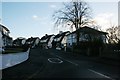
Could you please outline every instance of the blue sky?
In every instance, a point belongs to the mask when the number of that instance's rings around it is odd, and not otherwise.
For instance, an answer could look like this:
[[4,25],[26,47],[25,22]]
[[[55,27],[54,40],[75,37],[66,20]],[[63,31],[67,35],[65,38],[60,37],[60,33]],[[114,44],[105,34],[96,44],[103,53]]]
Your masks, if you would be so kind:
[[[0,0],[0,20],[2,17],[2,2]],[[1,19],[0,21],[1,23]]]
[[58,6],[59,8],[59,3],[48,3],[44,2],[46,3],[41,2],[37,3],[39,2],[22,2],[14,3],[16,2],[11,3],[7,2],[9,3],[4,3],[2,4],[3,8],[2,10],[3,16],[2,14],[3,21],[2,19],[3,24],[5,24],[10,29],[11,33],[11,35],[16,36],[14,37],[21,36],[26,37],[35,36],[33,37],[37,36],[40,37],[47,33],[47,34],[51,34],[56,33],[53,31],[55,31],[53,27],[52,16],[52,15],[54,12],[54,6],[55,8],[54,4]]
[[[60,31],[58,30],[67,30],[62,28],[56,29],[54,29],[53,19],[52,18],[52,14],[53,14],[55,10],[57,10],[63,6],[62,3],[63,2],[7,2],[7,1],[2,3],[2,23],[8,27],[8,30],[9,28],[11,32],[10,35],[14,38],[21,37],[25,37],[27,38],[32,36],[35,37],[41,37],[47,33],[48,34],[56,34]],[[92,15],[94,20],[96,20],[96,22],[102,26],[102,29],[106,29],[106,28],[110,27],[110,22],[113,25],[117,25],[118,17],[118,7],[117,2],[89,2],[89,4],[92,10]],[[0,3],[0,8],[1,8],[1,4]],[[1,9],[0,10],[1,12]],[[0,14],[1,16],[1,13]]]

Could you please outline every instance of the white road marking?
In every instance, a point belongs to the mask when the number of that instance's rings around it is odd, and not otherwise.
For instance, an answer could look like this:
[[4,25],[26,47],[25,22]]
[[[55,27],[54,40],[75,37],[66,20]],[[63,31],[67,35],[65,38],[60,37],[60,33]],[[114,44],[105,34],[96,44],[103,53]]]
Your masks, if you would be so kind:
[[101,73],[94,71],[96,70],[88,69],[90,71],[99,75],[112,80],[116,80],[112,78]]
[[76,65],[74,66],[78,66],[79,65],[71,61],[67,60],[62,57],[59,56],[52,53],[50,54],[54,56],[55,56],[64,60],[70,63]]
[[[48,61],[51,63],[62,63],[63,61],[58,58],[48,58]],[[52,61],[52,59],[55,59],[59,61],[59,62]]]
[[79,65],[71,61],[65,59],[57,55],[54,56],[58,56],[56,57],[60,58],[68,62],[77,66]]

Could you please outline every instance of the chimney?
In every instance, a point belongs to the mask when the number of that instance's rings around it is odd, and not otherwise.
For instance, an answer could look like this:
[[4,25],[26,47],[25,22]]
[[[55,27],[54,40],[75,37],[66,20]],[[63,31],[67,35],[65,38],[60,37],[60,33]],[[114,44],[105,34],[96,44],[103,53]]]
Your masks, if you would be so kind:
[[59,34],[62,34],[63,32],[64,31],[59,31]]
[[45,36],[48,36],[48,34],[45,34]]

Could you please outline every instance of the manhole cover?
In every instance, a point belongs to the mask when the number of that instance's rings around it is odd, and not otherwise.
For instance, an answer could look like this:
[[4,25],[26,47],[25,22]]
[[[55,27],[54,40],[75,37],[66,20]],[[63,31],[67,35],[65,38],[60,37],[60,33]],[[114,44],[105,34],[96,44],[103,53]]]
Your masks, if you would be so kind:
[[52,63],[62,63],[63,61],[58,58],[49,58],[48,61]]

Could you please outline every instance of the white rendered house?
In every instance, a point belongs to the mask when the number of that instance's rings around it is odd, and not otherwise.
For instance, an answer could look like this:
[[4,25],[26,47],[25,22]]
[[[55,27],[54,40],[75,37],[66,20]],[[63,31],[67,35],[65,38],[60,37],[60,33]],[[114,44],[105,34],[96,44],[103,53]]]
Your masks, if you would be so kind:
[[0,25],[0,36],[2,43],[2,47],[8,46],[12,45],[12,37],[9,36],[10,32],[7,27],[1,24]]
[[63,32],[60,31],[59,34],[58,34],[54,37],[54,41],[56,44],[55,45],[57,49],[60,48],[58,49],[62,49],[66,46],[67,42],[67,38],[66,34],[67,36],[70,32],[69,31]]
[[86,27],[83,27],[79,29],[78,30],[71,33],[67,35],[67,45],[70,46],[77,43],[77,39],[76,36],[77,38],[76,32],[78,31],[80,36],[79,37],[79,42],[84,41],[85,42],[89,41],[93,41],[97,39],[97,40],[101,40],[103,43],[107,43],[107,36],[106,38],[107,33],[105,32],[99,31],[95,29],[85,26]]
[[2,32],[0,28],[0,53],[2,53],[2,49],[3,43],[2,36]]
[[40,41],[40,46],[43,48],[47,48],[45,49],[49,48],[52,48],[52,42],[54,39],[54,35],[47,35],[47,34],[41,38]]
[[2,49],[6,46],[8,46],[12,45],[12,39],[9,35],[10,31],[9,32],[8,27],[7,29],[4,25],[0,24],[0,52],[5,49]]
[[17,46],[21,46],[25,44],[26,43],[26,39],[22,37],[19,37],[13,41],[13,45]]

